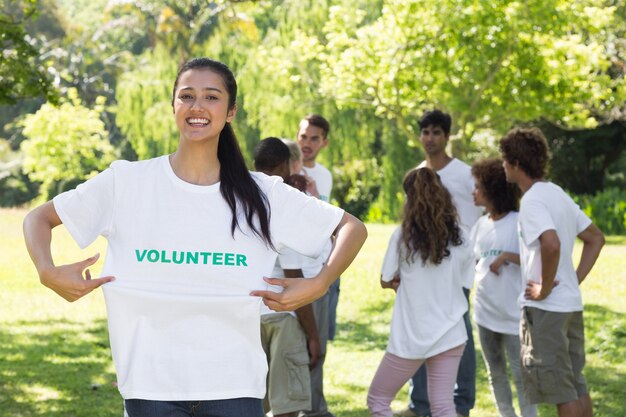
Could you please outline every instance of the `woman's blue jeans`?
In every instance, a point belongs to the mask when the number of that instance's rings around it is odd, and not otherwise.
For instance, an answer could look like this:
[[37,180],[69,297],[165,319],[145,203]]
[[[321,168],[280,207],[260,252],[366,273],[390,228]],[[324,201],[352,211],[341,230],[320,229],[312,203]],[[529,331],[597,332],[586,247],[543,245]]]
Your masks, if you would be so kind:
[[236,398],[232,399],[203,401],[159,401],[135,399],[125,400],[125,405],[126,411],[129,417],[263,417],[262,399],[252,398]]

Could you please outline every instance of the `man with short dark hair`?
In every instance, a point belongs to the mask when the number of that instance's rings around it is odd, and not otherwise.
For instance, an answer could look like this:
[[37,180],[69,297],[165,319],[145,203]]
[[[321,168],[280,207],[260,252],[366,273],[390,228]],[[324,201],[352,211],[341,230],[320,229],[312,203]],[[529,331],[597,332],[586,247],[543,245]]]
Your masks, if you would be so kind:
[[[329,139],[330,124],[322,115],[311,114],[304,117],[300,122],[297,136],[297,140],[303,156],[303,168],[304,174],[315,182],[319,199],[329,202],[332,189],[332,175],[328,169],[316,161],[319,152],[328,145]],[[339,292],[340,277],[331,286],[325,295],[313,303],[313,309],[315,314],[321,349],[321,357],[316,366],[311,369],[312,407],[308,412],[304,413],[307,417],[333,417],[328,410],[323,388],[323,367],[325,360],[327,342],[334,333],[336,310]]]
[[[591,400],[582,371],[585,363],[583,312],[583,305],[579,286],[591,270],[604,244],[604,237],[602,233],[559,186],[545,180],[549,157],[547,141],[539,128],[527,129],[513,129],[500,142],[504,170],[508,181],[517,184],[524,194],[520,204],[518,227],[520,238],[520,255],[522,278],[526,288],[520,299],[522,308],[521,345],[522,372],[525,394],[531,403],[547,403],[556,405],[559,417],[591,417],[593,413]],[[582,239],[583,247],[578,268],[574,269],[572,253],[576,237]]]
[[[418,167],[428,167],[436,171],[440,177],[443,184],[448,190],[459,215],[460,225],[467,239],[470,229],[482,214],[482,210],[474,205],[472,194],[474,185],[470,166],[459,160],[448,155],[446,149],[449,139],[452,119],[450,115],[440,110],[432,110],[424,113],[419,122],[420,132],[420,140],[427,158]],[[472,329],[468,310],[464,316],[468,339],[459,368],[454,396],[456,412],[458,416],[468,416],[470,411],[474,407],[475,399],[476,361]],[[425,367],[423,367],[412,377],[410,395],[411,399],[409,407],[394,414],[402,417],[431,416],[430,405],[428,398]],[[473,285],[474,269],[466,271],[467,280],[464,286],[465,295],[469,302],[470,289]]]

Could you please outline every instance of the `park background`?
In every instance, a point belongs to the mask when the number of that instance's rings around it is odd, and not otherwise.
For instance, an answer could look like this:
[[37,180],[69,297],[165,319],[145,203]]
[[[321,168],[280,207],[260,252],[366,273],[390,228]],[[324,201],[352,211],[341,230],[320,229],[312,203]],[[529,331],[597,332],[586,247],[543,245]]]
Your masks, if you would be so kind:
[[[106,167],[113,159],[145,159],[175,150],[177,139],[170,105],[172,84],[179,64],[192,56],[208,56],[226,63],[237,73],[239,114],[233,123],[249,163],[255,144],[265,136],[295,138],[298,121],[307,113],[321,113],[331,121],[330,146],[320,153],[320,162],[331,168],[334,177],[333,202],[368,222],[371,238],[342,285],[338,338],[330,348],[328,367],[331,407],[341,416],[365,416],[365,392],[385,346],[393,297],[376,289],[381,256],[402,204],[401,179],[405,171],[423,159],[417,122],[424,109],[441,108],[454,117],[450,153],[468,162],[497,154],[497,140],[512,126],[539,126],[546,133],[553,156],[549,177],[568,191],[604,232],[612,236],[583,291],[587,305],[589,376],[599,416],[626,416],[626,328],[625,285],[626,219],[626,4],[623,0],[530,0],[526,1],[442,0],[305,0],[261,1],[155,0],[0,0],[0,207],[19,207],[0,210],[0,414],[12,416],[119,416],[120,398],[112,384],[114,379],[101,296],[96,293],[71,306],[40,286],[23,248],[20,226],[26,208],[73,187]],[[479,404],[474,416],[495,416],[483,369],[479,370]],[[61,260],[79,260],[82,253],[61,232],[60,244],[55,248]],[[105,250],[100,241],[93,250]],[[542,417],[554,415],[542,408]]]

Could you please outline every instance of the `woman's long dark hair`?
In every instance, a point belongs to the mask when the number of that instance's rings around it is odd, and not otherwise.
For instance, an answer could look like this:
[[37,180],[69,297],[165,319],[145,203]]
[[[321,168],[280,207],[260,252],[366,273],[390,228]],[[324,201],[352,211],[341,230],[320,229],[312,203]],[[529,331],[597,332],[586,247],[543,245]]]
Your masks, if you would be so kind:
[[406,200],[401,228],[402,232],[402,241],[408,251],[406,262],[413,262],[416,255],[418,254],[424,264],[428,262],[434,265],[440,264],[444,258],[450,255],[449,245],[458,246],[463,243],[458,222],[457,210],[452,202],[451,195],[443,185],[437,173],[429,168],[416,168],[407,173],[403,182],[403,187],[406,194]]
[[[273,248],[269,228],[270,214],[270,208],[266,197],[248,171],[235,134],[231,124],[227,122],[220,133],[217,154],[220,164],[220,192],[232,211],[231,232],[233,236],[239,225],[237,213],[237,205],[240,204],[247,223],[253,233],[263,240],[269,247]],[[172,104],[180,77],[186,71],[196,69],[205,69],[213,72],[221,76],[227,90],[229,98],[228,109],[233,109],[236,103],[237,91],[237,86],[235,78],[231,70],[224,63],[207,58],[194,58],[184,63],[179,70],[173,87]],[[258,225],[254,222],[254,217],[258,217]]]

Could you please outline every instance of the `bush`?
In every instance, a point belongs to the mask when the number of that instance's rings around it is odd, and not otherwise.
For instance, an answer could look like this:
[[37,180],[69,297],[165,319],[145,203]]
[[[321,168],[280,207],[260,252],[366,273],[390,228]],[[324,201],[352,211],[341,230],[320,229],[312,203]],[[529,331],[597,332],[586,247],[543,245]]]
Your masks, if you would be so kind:
[[580,195],[572,197],[579,204],[581,208],[604,233],[608,235],[626,235],[626,190],[618,188],[608,188],[594,195]]
[[381,179],[379,174],[380,168],[374,158],[361,160],[359,159],[349,161],[339,166],[333,167],[333,177],[334,181],[333,192],[333,198],[339,206],[348,212],[362,220],[366,220],[370,208],[370,204],[376,200],[380,191],[381,183]]

